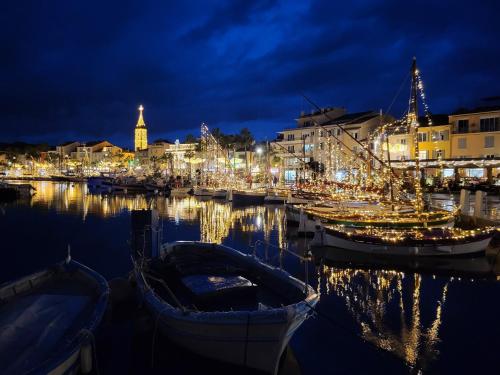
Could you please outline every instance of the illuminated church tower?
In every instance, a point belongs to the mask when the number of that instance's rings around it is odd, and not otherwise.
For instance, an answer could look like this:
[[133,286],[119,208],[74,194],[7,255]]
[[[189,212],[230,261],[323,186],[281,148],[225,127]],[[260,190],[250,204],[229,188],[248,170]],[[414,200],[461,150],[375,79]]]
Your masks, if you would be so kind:
[[144,108],[141,104],[138,109],[139,109],[139,117],[136,125],[135,132],[135,148],[134,146],[135,151],[147,149],[148,145],[147,138],[147,130],[146,125],[143,118],[143,112]]

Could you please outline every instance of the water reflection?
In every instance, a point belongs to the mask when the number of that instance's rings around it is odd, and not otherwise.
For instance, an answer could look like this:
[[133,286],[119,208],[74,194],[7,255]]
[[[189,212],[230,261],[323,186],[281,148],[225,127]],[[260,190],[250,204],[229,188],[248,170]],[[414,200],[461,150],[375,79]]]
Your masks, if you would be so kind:
[[[321,263],[317,269],[317,288],[322,300],[340,302],[341,311],[348,314],[348,325],[354,325],[355,330],[360,332],[364,339],[381,348],[390,352],[414,368],[426,369],[438,359],[443,344],[441,340],[443,322],[453,311],[444,311],[448,292],[451,287],[451,276],[434,278],[430,276],[438,266],[443,271],[456,272],[460,270],[466,274],[477,273],[484,275],[491,273],[494,266],[483,259],[459,259],[452,262],[441,260],[439,265],[434,259],[430,265],[419,259],[418,266],[412,263],[401,267],[372,259],[368,269],[361,267],[368,260],[360,259],[354,264],[353,255],[337,252],[335,262],[327,264]],[[199,240],[218,243],[228,242],[242,250],[247,245],[260,239],[279,247],[284,247],[303,255],[309,248],[308,239],[287,237],[286,223],[282,206],[234,208],[228,203],[211,200],[202,200],[192,197],[159,197],[116,195],[91,195],[84,184],[36,182],[37,194],[29,201],[15,203],[77,216],[85,220],[90,215],[106,218],[117,216],[135,209],[156,208],[163,219],[173,225],[191,224],[196,232],[199,224]],[[289,258],[286,265],[292,273],[301,275],[303,264],[294,264]],[[323,311],[333,316],[332,311]],[[311,324],[320,324],[316,319]],[[326,304],[320,302],[319,309]]]
[[[344,300],[347,309],[357,324],[363,338],[381,348],[393,353],[410,365],[425,369],[432,360],[438,356],[439,331],[442,321],[442,313],[449,285],[449,280],[432,280],[433,290],[424,296],[422,275],[416,274],[406,275],[402,272],[383,270],[370,271],[351,269],[336,269],[332,267],[323,266],[318,269],[325,281],[325,290],[320,292],[327,295],[333,294]],[[423,316],[427,316],[427,323],[424,322]],[[423,313],[424,308],[428,310]]]

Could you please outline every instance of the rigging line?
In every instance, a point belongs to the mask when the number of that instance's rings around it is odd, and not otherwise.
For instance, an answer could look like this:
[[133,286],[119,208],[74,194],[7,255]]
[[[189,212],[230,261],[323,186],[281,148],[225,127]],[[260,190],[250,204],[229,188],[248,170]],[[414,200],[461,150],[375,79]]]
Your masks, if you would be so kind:
[[392,108],[396,100],[399,96],[409,77],[411,73],[409,70],[406,75],[405,78],[401,84],[392,101],[386,110],[385,114],[386,113],[388,113]]

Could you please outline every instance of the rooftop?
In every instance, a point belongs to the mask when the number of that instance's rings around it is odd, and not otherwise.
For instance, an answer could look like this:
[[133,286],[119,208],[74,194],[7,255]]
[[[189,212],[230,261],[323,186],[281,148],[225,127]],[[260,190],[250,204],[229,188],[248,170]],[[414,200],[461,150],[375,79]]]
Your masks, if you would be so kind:
[[319,110],[314,111],[310,113],[301,113],[301,116],[300,114],[299,119],[302,118],[306,118],[319,115],[323,113],[326,113],[335,110],[341,110],[345,108],[339,107],[326,107],[328,108],[323,108]]
[[359,124],[369,120],[375,117],[379,116],[379,114],[375,112],[371,111],[363,111],[365,112],[360,112],[348,114],[342,116],[333,120],[328,121],[321,125],[326,125],[351,124]]
[[498,111],[500,110],[500,105],[496,105],[494,106],[481,106],[470,109],[464,108],[460,108],[453,112],[452,115],[456,115],[469,114],[485,112]]

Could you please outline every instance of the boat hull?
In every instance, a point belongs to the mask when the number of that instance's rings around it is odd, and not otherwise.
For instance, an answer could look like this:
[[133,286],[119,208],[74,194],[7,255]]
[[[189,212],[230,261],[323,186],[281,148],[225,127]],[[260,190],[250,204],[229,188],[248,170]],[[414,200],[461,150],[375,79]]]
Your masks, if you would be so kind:
[[223,199],[225,200],[227,196],[227,191],[225,190],[215,190],[213,193],[212,198],[215,199]]
[[[0,362],[7,363],[8,367],[1,370],[8,374],[21,373],[60,374],[76,373],[81,366],[81,351],[90,348],[92,338],[106,311],[109,297],[109,287],[107,281],[94,271],[75,261],[69,261],[1,286],[0,297],[3,301],[0,311]],[[3,356],[9,356],[9,361],[5,362]],[[84,293],[91,293],[91,297]]]
[[189,194],[192,189],[191,187],[183,187],[179,188],[172,188],[171,191],[171,195],[174,196],[182,196],[189,195]]
[[[156,318],[159,330],[171,340],[177,344],[189,350],[202,356],[237,365],[256,369],[269,373],[276,374],[278,370],[279,360],[291,337],[309,315],[311,307],[315,305],[319,298],[311,287],[307,287],[308,293],[306,299],[290,305],[280,307],[246,311],[184,311],[169,304],[155,293],[149,286],[141,269],[136,266],[134,272],[138,288],[138,292],[152,316]],[[263,264],[253,257],[223,246],[210,244],[196,244],[208,248],[215,246],[221,251],[240,259],[242,267],[260,267],[264,278],[275,278],[276,282],[287,283],[288,287],[303,289],[305,284],[279,269]],[[182,241],[182,246],[190,243]],[[176,246],[174,242],[166,246]]]
[[212,197],[213,195],[213,191],[205,188],[200,188],[196,187],[198,188],[194,188],[194,192],[193,194],[194,196],[203,197]]
[[468,241],[451,243],[450,241],[416,241],[410,244],[406,243],[402,244],[394,243],[387,241],[385,243],[357,240],[351,239],[341,234],[337,231],[321,228],[317,228],[312,242],[314,246],[319,246],[329,248],[333,251],[337,248],[368,254],[395,256],[405,256],[418,257],[423,256],[427,257],[432,256],[453,256],[470,255],[483,252],[492,239],[491,235],[482,236]]
[[266,195],[264,192],[241,191],[233,190],[232,195],[232,201],[234,205],[239,206],[243,206],[260,205],[264,204]]

